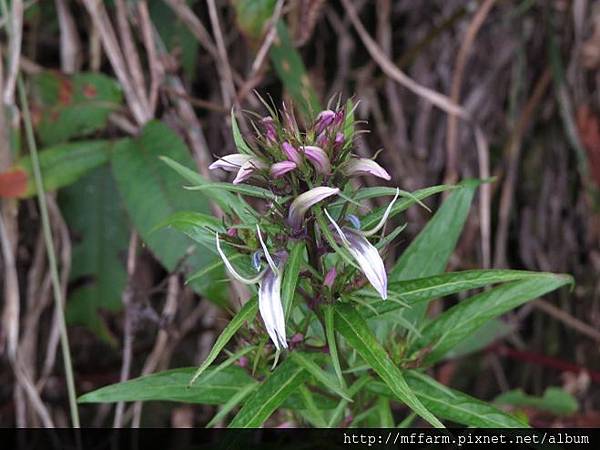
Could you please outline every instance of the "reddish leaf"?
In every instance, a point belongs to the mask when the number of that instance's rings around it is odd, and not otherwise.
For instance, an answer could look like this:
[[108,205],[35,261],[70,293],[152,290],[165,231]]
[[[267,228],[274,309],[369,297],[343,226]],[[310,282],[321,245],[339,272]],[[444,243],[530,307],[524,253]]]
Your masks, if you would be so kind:
[[0,197],[9,198],[15,198],[22,197],[25,193],[27,189],[27,183],[28,175],[23,169],[12,169],[2,173],[0,173]]

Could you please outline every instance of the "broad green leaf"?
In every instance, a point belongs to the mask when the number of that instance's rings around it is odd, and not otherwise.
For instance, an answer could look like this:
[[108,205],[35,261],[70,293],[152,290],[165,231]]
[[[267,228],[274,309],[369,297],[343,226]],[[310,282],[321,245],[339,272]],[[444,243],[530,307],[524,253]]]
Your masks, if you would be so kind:
[[258,310],[258,303],[256,297],[253,297],[244,304],[244,305],[231,321],[228,324],[219,336],[210,351],[205,360],[188,381],[189,384],[195,384],[199,378],[208,368],[243,324],[248,321],[253,320]]
[[[149,375],[123,382],[107,386],[83,395],[78,399],[79,403],[104,403],[126,401],[170,401],[216,405],[225,403],[242,389],[257,382],[241,368],[236,366],[231,366],[212,376],[211,370],[206,371],[203,375],[194,385],[190,386],[189,381],[195,368],[185,368],[170,370]],[[204,382],[203,377],[208,379]]]
[[311,355],[296,351],[290,353],[290,357],[298,366],[302,367],[314,377],[319,382],[329,389],[348,401],[352,401],[351,397],[332,375],[328,373],[312,360]]
[[209,422],[206,426],[206,428],[210,428],[214,426],[221,421],[237,406],[251,393],[259,386],[258,382],[253,384],[249,384],[242,388],[235,394],[223,405],[219,411]]
[[[173,160],[190,170],[194,164],[183,141],[167,126],[159,122],[149,122],[137,138],[124,140],[120,142],[114,152],[112,160],[113,173],[130,217],[134,225],[144,242],[169,272],[179,267],[188,274],[214,262],[218,256],[200,249],[186,237],[174,230],[165,229],[154,231],[156,226],[166,220],[176,212],[185,211],[196,211],[207,215],[211,213],[206,196],[182,189],[180,177],[158,159],[160,155],[167,155]],[[221,285],[216,285],[207,278],[193,281],[191,286],[211,300],[221,303],[226,301],[226,293]]]
[[73,247],[70,280],[76,287],[70,290],[66,313],[68,323],[86,326],[102,338],[109,341],[114,340],[102,318],[99,314],[99,310],[119,311],[122,307],[121,295],[126,281],[126,272],[123,257],[127,250],[129,230],[125,212],[122,207],[111,171],[105,166],[94,170],[66,189],[60,191],[59,204],[72,234]]
[[[438,275],[421,278],[391,282],[388,286],[388,299],[376,301],[361,309],[361,314],[367,318],[397,310],[403,307],[401,303],[389,300],[397,299],[405,303],[411,308],[421,303],[453,294],[490,285],[539,277],[541,275],[553,275],[536,272],[513,270],[471,270],[467,271],[450,272]],[[371,286],[352,292],[353,296],[368,298],[380,298],[378,293]]]
[[426,325],[422,331],[422,337],[416,341],[414,350],[426,348],[428,353],[424,360],[424,364],[430,364],[438,360],[457,344],[483,326],[491,319],[499,316],[521,305],[526,302],[537,298],[562,286],[572,283],[572,277],[565,275],[560,275],[541,273],[536,277],[530,277],[524,280],[512,282],[474,296],[462,301],[446,311]]
[[309,376],[308,372],[290,359],[286,359],[269,375],[246,401],[229,426],[232,428],[251,428],[261,426],[271,415]]
[[[42,172],[45,191],[53,191],[74,183],[89,171],[106,163],[109,159],[113,144],[108,141],[82,141],[58,145],[42,150],[39,154],[40,168]],[[4,185],[3,178],[11,176],[18,184],[10,189],[9,195],[3,194],[4,188],[0,192],[5,197],[14,197],[23,198],[36,195],[36,191],[31,160],[29,156],[25,156],[16,162],[14,166],[8,171],[0,174],[0,185]]]
[[[449,388],[426,375],[415,371],[405,371],[406,381],[417,397],[432,413],[449,421],[468,426],[484,428],[516,428],[527,427],[527,424],[489,404],[458,391]],[[388,387],[380,382],[366,383],[367,388],[378,395],[393,396]]]
[[302,241],[297,241],[292,246],[288,260],[285,266],[285,270],[283,278],[281,292],[286,321],[289,319],[293,306],[294,295],[300,271],[301,265],[304,259],[305,247],[305,243]]
[[532,407],[541,411],[546,411],[556,415],[569,415],[575,413],[578,409],[578,404],[577,399],[563,389],[555,387],[549,387],[544,392],[542,397],[526,395],[521,389],[513,390],[506,392],[495,398],[494,403],[500,405],[509,405],[517,407]]
[[335,322],[336,330],[341,333],[346,340],[375,371],[392,391],[398,400],[404,403],[428,422],[435,427],[444,427],[441,423],[418,399],[407,384],[400,369],[395,365],[385,350],[372,333],[364,319],[351,306],[339,303],[336,307]]
[[306,409],[306,413],[304,415],[302,410],[300,412],[306,420],[314,426],[320,428],[326,428],[326,422],[321,411],[317,406],[314,400],[313,394],[307,387],[303,384],[299,386],[298,390],[304,401]]
[[79,73],[68,76],[55,71],[44,71],[32,77],[32,84],[34,95],[33,107],[38,119],[36,123],[36,131],[41,143],[45,145],[52,145],[67,141],[72,138],[87,135],[94,131],[105,127],[110,113],[118,109],[122,102],[122,94],[118,83],[113,79],[99,73]]

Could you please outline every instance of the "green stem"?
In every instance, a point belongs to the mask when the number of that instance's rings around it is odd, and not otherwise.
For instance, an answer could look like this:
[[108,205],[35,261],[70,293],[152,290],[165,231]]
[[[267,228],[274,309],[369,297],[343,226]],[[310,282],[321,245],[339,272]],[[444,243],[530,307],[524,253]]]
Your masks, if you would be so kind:
[[18,88],[27,140],[31,155],[32,166],[40,211],[41,215],[43,232],[46,246],[55,302],[57,313],[61,344],[71,415],[72,425],[76,428],[80,427],[79,416],[69,344],[63,308],[63,297],[59,277],[55,252],[45,195],[36,144],[24,85],[21,76],[18,76]]

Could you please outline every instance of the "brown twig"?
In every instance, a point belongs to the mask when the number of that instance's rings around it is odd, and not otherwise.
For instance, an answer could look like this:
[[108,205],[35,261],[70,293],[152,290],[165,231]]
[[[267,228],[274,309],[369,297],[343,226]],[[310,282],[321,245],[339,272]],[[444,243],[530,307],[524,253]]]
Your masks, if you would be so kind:
[[[460,104],[460,91],[468,56],[472,49],[476,36],[492,8],[496,0],[484,0],[475,14],[466,31],[463,41],[456,58],[450,93],[450,98],[453,103]],[[446,173],[444,183],[453,184],[457,182],[458,178],[457,133],[458,135],[458,118],[455,114],[450,113],[448,119],[446,150],[447,154],[446,161]]]
[[64,72],[70,74],[76,72],[81,67],[81,45],[75,22],[72,15],[66,0],[55,0],[56,9],[58,17],[60,30],[60,39],[61,67]]

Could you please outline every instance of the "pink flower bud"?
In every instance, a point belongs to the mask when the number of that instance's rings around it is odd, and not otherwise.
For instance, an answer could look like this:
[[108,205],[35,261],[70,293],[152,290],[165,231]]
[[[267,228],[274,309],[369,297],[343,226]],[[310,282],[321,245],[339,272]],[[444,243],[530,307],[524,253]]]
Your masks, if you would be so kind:
[[315,133],[320,134],[328,127],[333,123],[336,117],[336,113],[331,110],[324,110],[319,113],[316,119],[315,124]]
[[272,144],[276,143],[277,139],[277,135],[275,126],[273,118],[269,116],[262,119],[261,122],[264,128],[266,138],[268,142]]
[[335,267],[334,265],[327,273],[324,278],[324,280],[323,284],[329,288],[331,288],[333,285],[337,276],[337,272]]
[[326,132],[323,132],[317,136],[316,143],[316,145],[322,148],[327,146],[328,141],[328,137]]
[[336,151],[341,149],[343,146],[345,141],[345,137],[343,133],[342,132],[338,132],[335,137],[333,146]]
[[317,171],[323,174],[329,174],[331,171],[331,165],[328,157],[326,153],[322,148],[315,146],[303,146],[302,149],[306,158],[310,161]]
[[296,163],[292,161],[284,161],[273,164],[271,167],[270,174],[275,178],[280,178],[285,174],[293,170],[297,167]]
[[230,237],[236,237],[237,235],[237,229],[235,228],[230,228],[226,231],[226,235]]
[[288,142],[287,141],[283,142],[282,147],[281,147],[283,152],[286,156],[288,160],[293,162],[297,165],[301,164],[302,161],[301,156],[297,149],[292,145]]

